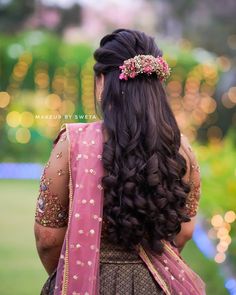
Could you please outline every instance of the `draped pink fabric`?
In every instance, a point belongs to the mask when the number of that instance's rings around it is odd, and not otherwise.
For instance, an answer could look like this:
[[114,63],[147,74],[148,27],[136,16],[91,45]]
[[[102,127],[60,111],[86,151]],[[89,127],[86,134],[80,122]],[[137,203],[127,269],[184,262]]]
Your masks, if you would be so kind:
[[99,258],[100,240],[102,220],[103,196],[102,192],[101,179],[103,172],[101,157],[102,149],[102,136],[100,121],[92,124],[82,123],[76,123],[66,124],[67,134],[69,141],[70,199],[69,219],[68,228],[62,250],[57,272],[55,295],[63,294],[78,295],[96,295],[99,288],[98,274],[99,268]]
[[141,247],[137,247],[139,254],[156,280],[165,292],[165,294],[170,295],[174,294],[179,295],[205,295],[205,284],[197,274],[191,270],[191,269],[181,257],[178,251],[167,242],[163,241],[164,245],[164,253],[160,256],[154,253],[149,249]]
[[[103,191],[101,183],[101,179],[104,173],[101,159],[103,146],[102,121],[90,123],[74,123],[66,124],[67,135],[69,142],[69,159],[70,181],[70,203],[68,228],[65,237],[57,270],[56,284],[54,295],[99,295],[99,257],[103,210]],[[142,247],[136,247],[140,256],[146,264],[155,279],[163,289],[166,294],[188,295],[186,294],[205,295],[204,284],[200,278],[186,265],[177,252],[166,242],[164,254],[161,257]]]

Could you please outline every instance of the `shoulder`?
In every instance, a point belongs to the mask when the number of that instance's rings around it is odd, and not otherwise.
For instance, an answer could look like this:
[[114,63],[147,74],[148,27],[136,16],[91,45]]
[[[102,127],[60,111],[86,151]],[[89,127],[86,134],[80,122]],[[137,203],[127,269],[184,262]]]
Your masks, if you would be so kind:
[[101,131],[103,121],[96,121],[94,122],[86,122],[70,123],[66,123],[62,124],[60,130],[53,141],[53,146],[55,146],[58,142],[59,141],[66,141],[68,140],[68,136],[71,137],[76,137],[76,134],[80,134],[82,131],[96,129],[97,131]]
[[191,148],[189,141],[189,140],[186,135],[185,136],[182,132],[181,135],[181,145],[184,149],[189,148],[187,149]]
[[54,145],[58,143],[59,140],[67,140],[67,130],[71,132],[78,130],[82,127],[83,128],[87,124],[89,123],[65,123],[63,124],[62,124],[60,129],[55,138],[53,141],[53,143]]
[[[181,138],[181,144],[180,151],[185,158],[187,162],[187,166],[190,174],[193,175],[196,181],[199,182],[198,179],[200,179],[200,165],[199,165],[197,157],[194,151],[189,142],[188,138],[184,135],[182,135]],[[182,153],[181,151],[182,149]]]
[[85,122],[71,123],[67,123],[63,125],[67,128],[66,129],[74,130],[85,129],[89,128],[88,129],[100,126],[102,125],[102,121],[95,121],[93,122]]
[[179,151],[181,155],[185,158],[187,167],[187,171],[185,177],[186,180],[191,178],[191,175],[195,175],[196,178],[198,173],[198,177],[200,177],[200,166],[199,166],[197,158],[193,149],[188,139],[185,135],[181,134],[181,145]]
[[60,130],[57,134],[53,141],[53,146],[55,146],[58,142],[59,140],[66,139],[66,126],[63,124],[60,129]]
[[183,134],[181,132],[181,142],[180,151],[182,150],[187,157],[189,161],[190,163],[191,161],[191,163],[196,161],[196,157],[191,145],[188,138]]

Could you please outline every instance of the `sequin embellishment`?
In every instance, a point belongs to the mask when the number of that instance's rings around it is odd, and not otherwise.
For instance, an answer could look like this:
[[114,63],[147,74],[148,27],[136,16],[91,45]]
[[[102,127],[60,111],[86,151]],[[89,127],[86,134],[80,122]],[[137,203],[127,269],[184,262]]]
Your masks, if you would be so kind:
[[[188,216],[188,217],[192,218],[192,217],[196,216],[198,208],[201,192],[200,170],[200,168],[198,164],[194,158],[194,163],[191,164],[191,168],[190,185],[190,192],[187,199],[186,203],[186,207],[185,211]],[[190,152],[193,153],[191,148],[190,145],[188,147]]]
[[45,177],[45,172],[44,172],[41,178],[40,187],[40,193],[37,202],[37,206],[35,214],[35,221],[42,225],[46,227],[52,227],[56,228],[63,227],[67,225],[68,215],[68,208],[64,208],[61,204],[59,199],[57,195],[50,192],[50,188],[49,188],[51,181],[51,179]]

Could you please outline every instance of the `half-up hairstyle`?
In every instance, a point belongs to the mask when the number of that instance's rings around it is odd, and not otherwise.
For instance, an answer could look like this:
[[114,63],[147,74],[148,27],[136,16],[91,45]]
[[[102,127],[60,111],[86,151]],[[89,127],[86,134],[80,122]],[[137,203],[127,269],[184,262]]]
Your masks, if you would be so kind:
[[162,239],[172,241],[181,229],[181,223],[189,220],[184,211],[187,196],[190,190],[189,186],[182,180],[187,168],[185,159],[179,152],[181,142],[179,129],[174,116],[168,104],[165,91],[162,83],[155,74],[149,75],[142,74],[127,81],[119,79],[120,71],[119,67],[126,60],[140,54],[148,54],[156,57],[162,55],[153,38],[140,31],[122,29],[118,29],[102,38],[100,42],[100,46],[94,53],[95,63],[94,68],[95,78],[104,73],[104,87],[101,98],[100,111],[103,118],[103,123],[109,139],[104,143],[102,158],[105,174],[102,179],[102,183],[104,190],[104,218],[108,223],[107,232],[109,240],[130,249],[139,243],[147,243],[151,249],[161,254],[163,250]]

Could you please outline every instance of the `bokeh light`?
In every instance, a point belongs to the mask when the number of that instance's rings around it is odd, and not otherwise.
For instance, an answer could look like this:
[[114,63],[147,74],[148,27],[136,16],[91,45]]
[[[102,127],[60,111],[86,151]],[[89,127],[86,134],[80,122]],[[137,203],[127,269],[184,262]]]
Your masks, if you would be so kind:
[[21,117],[19,112],[15,111],[12,111],[8,113],[6,118],[7,124],[11,127],[17,127],[20,123]]
[[1,92],[0,93],[0,108],[4,108],[7,107],[10,101],[10,96],[7,92],[3,91]]
[[218,263],[223,263],[225,261],[226,257],[227,256],[223,253],[217,253],[215,257],[215,262]]
[[52,93],[53,94],[49,94],[46,98],[45,104],[48,109],[55,110],[60,108],[62,104],[61,98],[56,94]]
[[216,61],[220,67],[221,71],[226,72],[230,70],[231,66],[231,61],[228,57],[224,56],[221,56],[217,58]]
[[65,114],[69,115],[74,113],[75,111],[75,104],[70,100],[64,100],[63,102],[62,100],[61,107],[59,109],[60,114]]
[[218,142],[222,139],[223,135],[222,130],[221,131],[220,127],[216,126],[212,126],[208,128],[207,133],[207,134],[209,141],[214,142]]
[[228,236],[228,230],[226,228],[222,227],[220,228],[219,229],[217,233],[217,237],[220,239],[225,237]]
[[225,213],[223,218],[223,216],[219,214],[214,215],[211,219],[211,223],[213,227],[208,231],[208,237],[211,239],[218,239],[219,241],[217,245],[216,246],[216,250],[217,252],[214,259],[216,263],[222,263],[226,260],[227,254],[227,252],[232,241],[232,239],[230,235],[231,228],[231,224],[235,221],[236,217],[236,215],[234,211],[230,210]]
[[204,113],[209,114],[213,113],[216,109],[216,107],[217,105],[215,100],[209,96],[205,95],[203,95],[201,100],[200,103],[200,107]]
[[33,125],[34,121],[34,117],[32,113],[30,112],[22,112],[21,114],[20,123],[22,127],[31,127]]
[[214,215],[211,220],[211,222],[212,226],[216,227],[220,227],[223,223],[224,220],[223,219],[221,215],[217,214],[218,215]]
[[223,240],[221,241],[220,242],[217,246],[217,248],[216,248],[219,253],[223,253],[227,251],[229,245],[228,244],[226,241]]
[[[222,96],[221,98],[223,106],[228,109],[230,109],[234,107],[235,105],[235,104],[230,97],[228,92],[225,92]],[[231,96],[232,98],[232,95]]]
[[236,87],[231,87],[228,92],[228,96],[231,101],[235,104],[236,104]]
[[31,137],[31,135],[29,129],[21,127],[17,129],[16,134],[16,138],[17,142],[22,143],[20,144],[25,144],[29,142]]
[[233,223],[236,219],[236,213],[235,212],[231,210],[231,211],[226,212],[224,217],[225,221],[229,223]]

